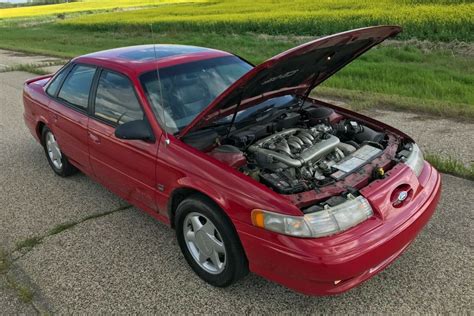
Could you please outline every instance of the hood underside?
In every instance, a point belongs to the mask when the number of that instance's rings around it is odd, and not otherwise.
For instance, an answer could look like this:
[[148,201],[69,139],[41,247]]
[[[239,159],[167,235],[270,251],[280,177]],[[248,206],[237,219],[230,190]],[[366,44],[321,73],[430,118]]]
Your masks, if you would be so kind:
[[368,50],[386,39],[399,33],[402,29],[397,26],[377,26],[348,31],[317,39],[286,51],[275,56],[255,67],[230,86],[223,92],[208,106],[185,128],[180,132],[179,137],[183,137],[191,131],[208,125],[221,118],[250,107],[267,99],[281,95],[291,94],[304,96],[336,72]]

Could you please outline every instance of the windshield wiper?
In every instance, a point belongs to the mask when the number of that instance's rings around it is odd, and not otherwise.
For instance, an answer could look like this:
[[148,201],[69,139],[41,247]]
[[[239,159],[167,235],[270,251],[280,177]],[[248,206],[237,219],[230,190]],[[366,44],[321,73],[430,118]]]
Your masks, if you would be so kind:
[[230,122],[214,122],[214,123],[207,125],[206,125],[202,127],[197,129],[198,130],[202,130],[206,129],[219,127],[226,126],[230,125],[232,123]]

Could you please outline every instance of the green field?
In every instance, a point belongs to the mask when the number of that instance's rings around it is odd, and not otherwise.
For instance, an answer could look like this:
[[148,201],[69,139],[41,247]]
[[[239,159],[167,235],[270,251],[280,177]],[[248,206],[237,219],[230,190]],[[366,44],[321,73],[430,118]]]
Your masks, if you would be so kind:
[[133,11],[82,16],[64,22],[64,25],[99,30],[119,28],[146,29],[152,22],[162,30],[181,31],[202,31],[234,33],[250,32],[274,34],[322,35],[369,25],[390,24],[403,25],[405,30],[400,38],[413,38],[448,41],[457,40],[474,41],[474,4],[461,1],[451,1],[449,5],[444,1],[388,0],[360,0],[356,1],[346,0],[324,0],[312,1],[304,0],[284,1],[262,0],[258,1],[244,0],[223,0],[189,4],[183,4],[158,8],[150,8]]
[[[384,24],[398,24],[404,27],[404,33],[397,37],[403,41],[391,42],[367,53],[315,90],[321,95],[352,101],[351,105],[356,108],[379,107],[409,110],[470,120],[474,119],[474,64],[473,52],[474,16],[474,4],[470,1],[392,0],[371,1],[363,0],[357,2],[345,0],[296,1],[270,0],[260,1],[238,0],[192,1],[152,1],[112,0],[89,1],[29,8],[0,9],[0,48],[68,57],[108,48],[147,43],[175,43],[199,45],[231,51],[253,62],[258,63],[282,51],[316,37],[357,27]],[[154,38],[150,35],[150,24],[153,24]]]

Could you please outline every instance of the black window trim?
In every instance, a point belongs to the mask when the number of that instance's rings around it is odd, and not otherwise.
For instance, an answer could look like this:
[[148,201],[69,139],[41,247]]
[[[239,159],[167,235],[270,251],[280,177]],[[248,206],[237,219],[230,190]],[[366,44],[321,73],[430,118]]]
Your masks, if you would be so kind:
[[150,130],[153,130],[143,106],[142,102],[141,102],[132,80],[131,80],[129,76],[119,71],[105,67],[99,66],[98,69],[96,78],[94,78],[93,84],[91,88],[90,98],[89,115],[91,119],[94,119],[100,122],[115,128],[119,126],[116,122],[113,122],[102,117],[95,115],[95,107],[97,91],[100,77],[103,72],[107,72],[114,73],[120,76],[125,78],[130,84],[134,93],[136,99],[138,103],[143,114],[144,119],[150,127]]
[[[89,110],[91,106],[91,97],[93,85],[97,75],[99,67],[95,65],[91,64],[77,62],[73,62],[71,68],[66,71],[68,72],[62,80],[58,89],[55,94],[55,96],[51,96],[55,101],[76,111],[87,115],[89,114]],[[69,102],[63,99],[58,96],[66,80],[69,76],[72,70],[79,66],[83,66],[92,68],[96,69],[91,83],[91,87],[89,91],[89,96],[87,106],[85,109],[79,106]]]
[[[133,91],[144,116],[144,120],[149,124],[149,129],[153,131],[148,117],[141,102],[133,82],[128,75],[119,71],[105,67],[87,63],[77,62],[70,62],[63,66],[55,75],[45,88],[46,91],[53,79],[57,77],[62,71],[67,71],[66,76],[61,81],[61,82],[54,96],[46,92],[53,100],[76,111],[86,115],[90,118],[115,128],[119,125],[118,124],[95,115],[95,100],[100,76],[104,70],[105,71],[115,73],[127,79],[131,85]],[[87,109],[82,108],[58,97],[59,91],[61,90],[64,83],[73,69],[80,65],[95,68],[95,71],[89,92],[88,104]],[[147,141],[154,143],[156,140],[154,136],[153,140]]]

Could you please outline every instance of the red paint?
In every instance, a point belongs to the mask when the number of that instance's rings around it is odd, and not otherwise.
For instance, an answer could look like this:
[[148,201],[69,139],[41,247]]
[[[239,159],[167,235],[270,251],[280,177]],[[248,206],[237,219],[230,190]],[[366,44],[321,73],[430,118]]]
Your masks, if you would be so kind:
[[[327,295],[336,294],[349,290],[382,270],[397,258],[411,243],[433,214],[439,199],[441,186],[440,177],[437,171],[427,163],[420,178],[416,179],[408,167],[402,167],[387,178],[363,190],[363,195],[368,198],[377,213],[374,217],[349,230],[337,235],[315,239],[300,239],[276,234],[259,229],[244,223],[237,222],[236,226],[250,262],[250,269],[257,274],[308,295]],[[408,205],[396,209],[390,206],[390,193],[398,184],[407,182],[414,187],[423,187]],[[339,284],[333,284],[336,280],[342,280]]]
[[[302,215],[299,207],[317,199],[337,193],[341,188],[330,188],[317,197],[313,191],[286,197],[278,194],[235,169],[242,161],[241,157],[212,156],[194,149],[172,135],[168,135],[170,143],[166,145],[160,126],[155,118],[138,81],[138,75],[157,66],[162,67],[174,64],[225,55],[229,53],[211,51],[169,57],[156,61],[131,62],[117,57],[114,51],[76,58],[73,62],[87,63],[121,72],[131,80],[156,138],[156,142],[127,141],[116,138],[112,127],[55,101],[44,92],[49,76],[27,81],[24,90],[25,123],[38,141],[40,124],[45,124],[53,131],[62,150],[79,169],[126,200],[167,224],[172,224],[170,199],[176,190],[185,188],[194,190],[206,195],[222,208],[235,226],[248,258],[251,271],[269,279],[301,292],[312,295],[335,294],[345,291],[359,284],[387,266],[410,244],[434,212],[440,193],[440,175],[427,162],[420,177],[416,178],[409,168],[401,163],[393,167],[386,178],[367,184],[368,180],[361,178],[347,179],[358,185],[362,194],[370,201],[375,213],[372,218],[343,233],[323,238],[303,239],[281,235],[251,226],[250,210],[257,208],[293,215]],[[356,118],[369,126],[375,126],[391,132],[395,137],[408,138],[404,134],[384,124],[342,108],[311,99],[313,103],[332,107],[339,114],[332,118],[337,121],[341,116]],[[409,201],[395,208],[391,196],[401,185],[410,187],[412,194]],[[391,162],[381,159],[379,166],[389,166]],[[335,280],[343,280],[335,286]]]

